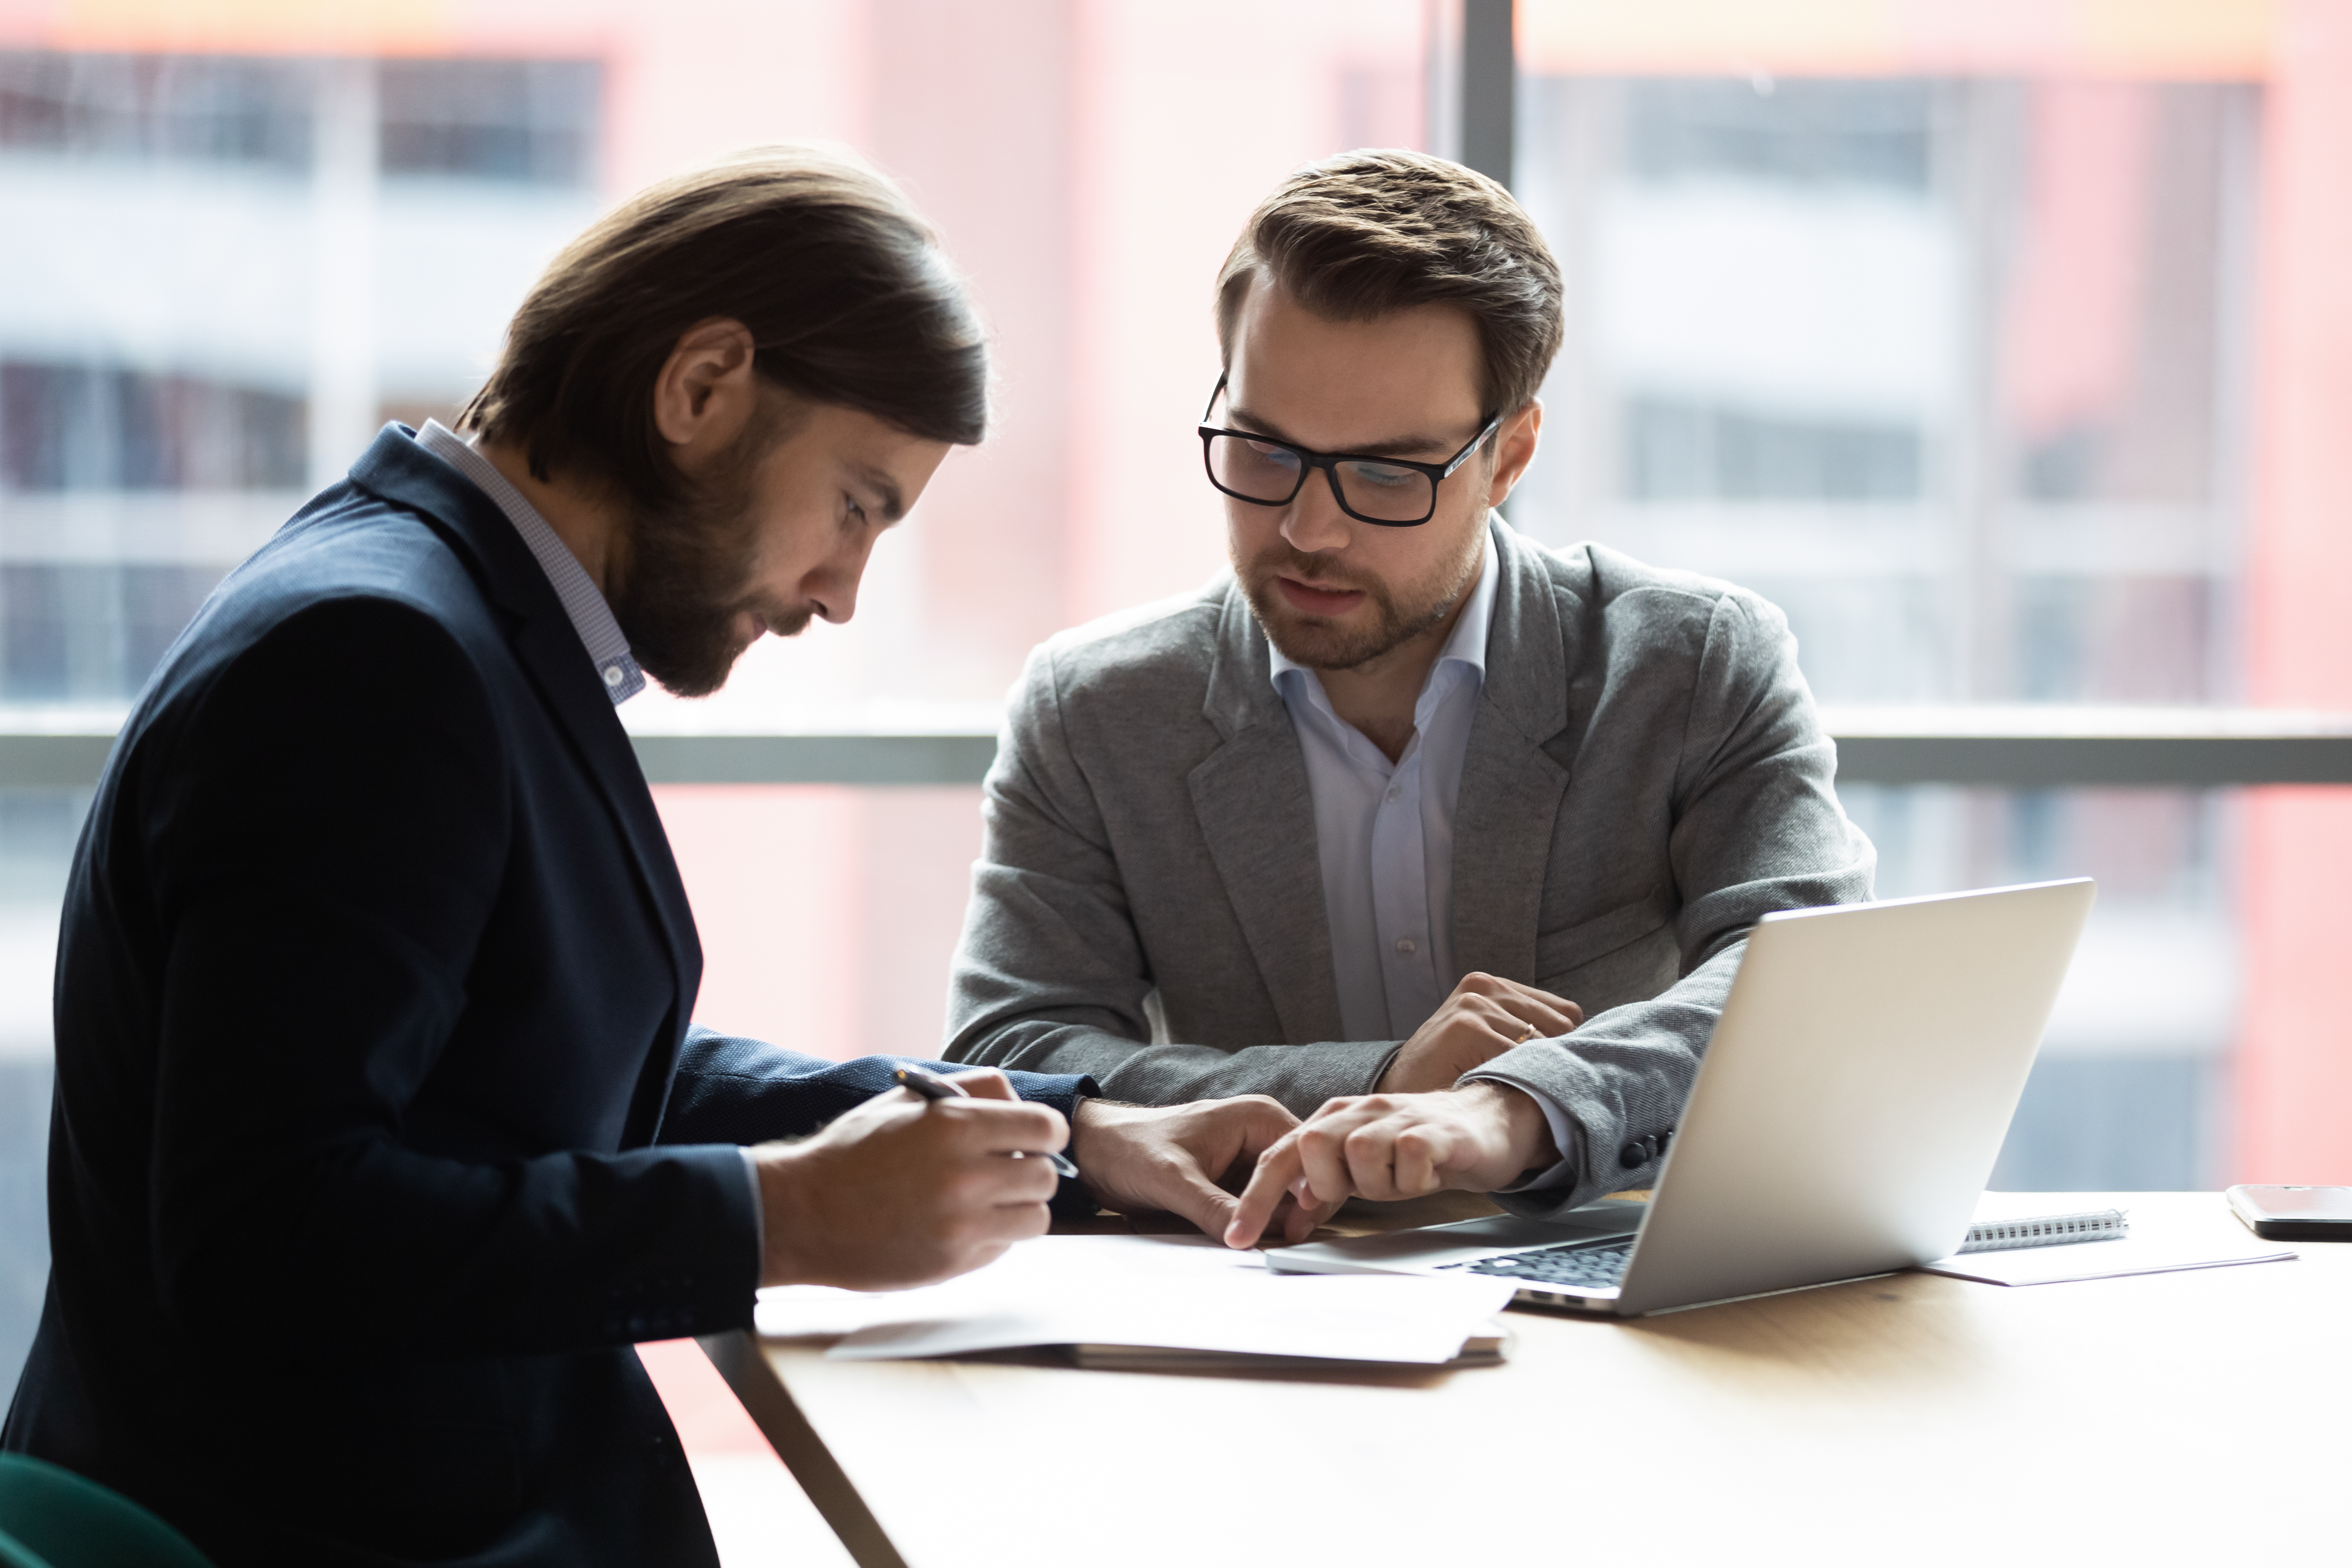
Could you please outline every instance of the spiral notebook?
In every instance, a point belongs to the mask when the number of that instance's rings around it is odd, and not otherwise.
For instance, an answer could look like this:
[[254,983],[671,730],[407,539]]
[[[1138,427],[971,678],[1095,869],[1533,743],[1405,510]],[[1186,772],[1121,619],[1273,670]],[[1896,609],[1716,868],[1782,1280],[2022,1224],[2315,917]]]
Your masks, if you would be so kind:
[[2158,1234],[2133,1236],[2126,1211],[2115,1208],[2039,1214],[2016,1214],[2022,1199],[2013,1194],[1987,1194],[1960,1249],[1952,1257],[1921,1266],[1921,1271],[1995,1285],[2017,1287],[2295,1259],[2294,1250],[2235,1237],[2216,1242],[2206,1229],[2158,1226]]
[[2109,1209],[2025,1218],[1980,1221],[1971,1226],[1958,1253],[1966,1254],[2120,1239],[2129,1234],[2128,1217],[2124,1210]]

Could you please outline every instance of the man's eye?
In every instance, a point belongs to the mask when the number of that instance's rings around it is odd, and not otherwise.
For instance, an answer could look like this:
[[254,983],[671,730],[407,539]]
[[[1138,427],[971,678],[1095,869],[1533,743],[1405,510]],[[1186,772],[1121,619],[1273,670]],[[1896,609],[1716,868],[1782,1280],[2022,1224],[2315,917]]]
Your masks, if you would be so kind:
[[1378,463],[1359,462],[1347,465],[1350,479],[1360,479],[1370,486],[1381,488],[1402,488],[1420,477],[1417,471]]

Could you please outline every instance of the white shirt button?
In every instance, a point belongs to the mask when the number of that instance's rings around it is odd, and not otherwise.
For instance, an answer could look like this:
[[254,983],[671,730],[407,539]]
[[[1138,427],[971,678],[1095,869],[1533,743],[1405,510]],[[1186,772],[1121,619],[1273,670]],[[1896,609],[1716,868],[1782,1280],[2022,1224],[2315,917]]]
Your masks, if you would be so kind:
[[1386,792],[1385,798],[1388,802],[1394,803],[1401,799],[1402,792],[1401,786],[1392,786]]
[[1395,944],[1395,949],[1400,954],[1410,955],[1415,952],[1415,945],[1412,938],[1400,938]]
[[608,687],[616,688],[625,682],[625,675],[624,669],[617,664],[606,666],[603,672],[604,680]]

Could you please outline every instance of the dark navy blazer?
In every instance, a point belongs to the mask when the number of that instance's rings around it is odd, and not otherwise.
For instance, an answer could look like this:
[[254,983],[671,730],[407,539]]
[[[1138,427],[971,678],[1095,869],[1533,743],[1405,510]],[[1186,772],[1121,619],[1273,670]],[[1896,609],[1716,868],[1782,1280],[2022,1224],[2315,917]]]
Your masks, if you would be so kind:
[[[53,1270],[41,1325],[0,1443],[78,1469],[153,1507],[222,1563],[712,1563],[715,1553],[674,1433],[629,1344],[747,1325],[756,1286],[758,1216],[737,1143],[807,1132],[887,1084],[884,1062],[835,1064],[688,1026],[702,960],[688,902],[646,784],[597,673],[543,574],[500,510],[395,426],[219,588],[163,660],[114,747],[75,858],[59,940],[49,1194]],[[1013,1075],[1024,1096],[1072,1111],[1085,1079]],[[790,846],[773,846],[777,886],[792,888]]]

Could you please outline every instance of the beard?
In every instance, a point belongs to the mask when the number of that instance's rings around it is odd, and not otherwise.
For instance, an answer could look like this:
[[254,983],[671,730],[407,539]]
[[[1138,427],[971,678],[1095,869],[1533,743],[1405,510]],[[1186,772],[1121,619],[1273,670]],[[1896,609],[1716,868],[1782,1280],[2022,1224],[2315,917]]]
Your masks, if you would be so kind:
[[[1378,577],[1355,574],[1294,548],[1278,536],[1241,571],[1242,586],[1255,616],[1274,647],[1293,662],[1315,669],[1351,669],[1381,657],[1443,623],[1471,585],[1481,562],[1486,531],[1473,528],[1460,557],[1442,561],[1422,580],[1398,592]],[[1283,598],[1275,580],[1282,575],[1330,591],[1361,591],[1371,615],[1368,624],[1349,626],[1327,617],[1302,614]]]
[[[684,483],[677,499],[658,508],[632,502],[625,516],[625,555],[609,605],[641,668],[667,689],[681,697],[704,697],[722,688],[736,661],[762,631],[789,638],[805,628],[813,614],[808,608],[788,609],[752,589],[759,551],[753,502],[759,468],[776,441],[773,421],[754,420],[703,477]],[[741,628],[746,615],[756,618],[748,637]]]

